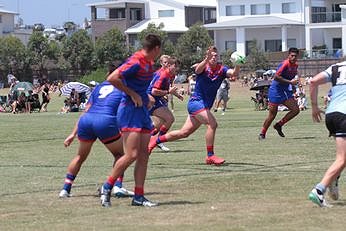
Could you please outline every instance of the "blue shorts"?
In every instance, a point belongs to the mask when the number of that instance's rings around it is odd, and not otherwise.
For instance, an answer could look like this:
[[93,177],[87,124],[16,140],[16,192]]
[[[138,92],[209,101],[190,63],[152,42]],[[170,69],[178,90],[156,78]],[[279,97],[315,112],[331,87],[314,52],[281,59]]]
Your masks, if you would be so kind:
[[268,94],[269,103],[273,104],[277,104],[278,105],[283,103],[287,100],[293,98],[293,92],[289,90],[286,88],[270,88]]
[[135,107],[133,103],[125,104],[126,103],[121,103],[118,108],[118,112],[117,115],[119,128],[124,132],[132,132],[149,133],[152,131],[153,127],[152,121],[150,117],[148,109],[144,106],[140,107]]
[[203,100],[192,98],[190,98],[187,105],[187,108],[189,115],[194,116],[201,112],[201,111],[208,110],[207,106],[206,108],[203,101]]
[[113,142],[120,138],[121,135],[117,123],[117,118],[116,116],[94,113],[86,113],[79,119],[78,128],[78,139],[85,142],[94,142],[98,138],[101,142],[105,144]]
[[149,114],[152,115],[155,110],[161,107],[168,107],[168,104],[166,100],[162,99],[156,99],[154,106],[149,110]]

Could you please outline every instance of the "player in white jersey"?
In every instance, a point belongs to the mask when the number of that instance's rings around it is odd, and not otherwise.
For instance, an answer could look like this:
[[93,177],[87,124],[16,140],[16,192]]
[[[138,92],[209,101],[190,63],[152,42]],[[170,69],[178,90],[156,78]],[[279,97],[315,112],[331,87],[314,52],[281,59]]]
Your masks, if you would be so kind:
[[324,195],[329,186],[330,197],[335,200],[338,199],[338,179],[346,164],[346,61],[335,64],[313,77],[310,86],[310,95],[312,107],[312,116],[314,122],[321,122],[323,111],[318,106],[318,86],[325,83],[330,82],[332,83],[331,94],[331,100],[325,112],[325,122],[331,136],[335,136],[336,148],[336,159],[326,172],[320,183],[317,184],[312,190],[309,195],[309,199],[321,207],[324,207],[328,205],[325,200]]

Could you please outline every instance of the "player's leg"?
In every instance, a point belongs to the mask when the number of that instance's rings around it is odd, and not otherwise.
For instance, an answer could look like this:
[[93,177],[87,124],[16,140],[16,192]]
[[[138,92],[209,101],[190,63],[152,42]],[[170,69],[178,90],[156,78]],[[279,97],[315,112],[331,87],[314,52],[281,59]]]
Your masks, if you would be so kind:
[[261,131],[259,135],[259,138],[260,140],[265,139],[266,133],[272,122],[275,118],[277,114],[278,108],[278,104],[270,103],[269,104],[269,108],[268,115],[265,120],[262,127]]
[[149,201],[149,200],[144,197],[144,185],[146,177],[148,161],[149,160],[148,145],[150,138],[150,134],[148,133],[137,133],[136,136],[138,137],[133,137],[134,141],[140,141],[136,144],[136,148],[132,147],[138,152],[134,170],[135,188],[135,194],[132,201],[132,205],[134,206],[138,206],[153,207],[158,205],[157,203]]
[[282,126],[295,117],[299,114],[300,110],[298,106],[297,101],[292,97],[285,101],[283,104],[284,105],[288,108],[289,112],[278,122],[274,125],[274,129],[276,129],[278,133],[281,137],[285,137],[284,133],[282,131]]
[[[113,166],[114,166],[120,157],[124,154],[123,147],[123,141],[121,135],[118,139],[105,143],[104,144],[109,151],[113,154],[114,158],[114,162]],[[134,195],[134,192],[130,191],[123,187],[123,183],[124,173],[117,177],[115,182],[113,186],[113,195],[116,197],[130,197]]]
[[346,137],[336,137],[336,159],[333,164],[329,167],[325,174],[320,183],[316,185],[309,195],[309,199],[320,206],[323,207],[326,205],[324,197],[324,195],[328,186],[335,180],[336,180],[338,176],[339,176],[346,165]]
[[206,124],[207,128],[205,135],[206,147],[207,151],[207,155],[205,160],[207,164],[212,164],[219,165],[224,164],[225,160],[221,158],[216,156],[214,152],[214,143],[216,131],[218,125],[216,120],[213,114],[208,110],[204,110],[195,115],[195,119],[199,121],[202,124]]
[[75,179],[82,165],[87,158],[90,152],[91,148],[93,144],[93,141],[89,142],[83,141],[80,140],[78,151],[76,156],[73,158],[68,166],[63,188],[59,194],[60,199],[61,198],[70,197],[71,195],[71,190],[73,182]]
[[[161,136],[167,133],[170,128],[175,120],[172,112],[165,106],[164,106],[156,109],[153,113],[154,116],[160,118],[160,121],[162,121],[162,123],[158,130],[158,136]],[[168,152],[170,149],[167,147],[162,143],[158,144],[158,146],[161,150]]]

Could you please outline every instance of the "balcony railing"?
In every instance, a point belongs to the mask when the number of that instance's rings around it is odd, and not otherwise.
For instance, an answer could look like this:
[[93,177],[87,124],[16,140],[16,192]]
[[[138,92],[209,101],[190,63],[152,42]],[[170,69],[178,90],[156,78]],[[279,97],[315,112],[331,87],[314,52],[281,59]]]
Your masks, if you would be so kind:
[[311,13],[311,23],[319,23],[336,22],[341,22],[341,12],[319,12],[317,13]]

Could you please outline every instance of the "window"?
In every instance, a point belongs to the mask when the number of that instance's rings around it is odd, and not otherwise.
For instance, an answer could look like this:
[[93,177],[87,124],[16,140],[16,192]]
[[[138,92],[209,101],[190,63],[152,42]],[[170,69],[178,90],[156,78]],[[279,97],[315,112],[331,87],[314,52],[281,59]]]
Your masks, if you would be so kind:
[[204,23],[211,23],[216,22],[216,9],[205,9],[204,12]]
[[245,15],[245,5],[228,5],[230,6],[226,6],[226,16],[236,16]]
[[272,52],[281,51],[282,40],[281,39],[279,40],[265,40],[265,51],[268,52]]
[[252,4],[251,7],[251,15],[259,15],[270,14],[270,4]]
[[296,13],[296,4],[295,2],[292,2],[288,3],[282,3],[282,12],[283,14],[292,13]]
[[288,48],[293,47],[297,47],[297,44],[296,39],[287,39],[287,46]]
[[311,7],[311,19],[312,23],[317,23],[326,22],[326,7]]
[[2,23],[2,15],[0,15],[0,23]]
[[225,50],[237,51],[236,50],[236,41],[225,41]]
[[136,21],[140,21],[141,19],[141,9],[139,8],[131,8],[130,11],[130,20]]
[[125,8],[112,8],[114,9],[109,9],[109,18],[114,19],[124,19],[125,17]]
[[158,17],[174,17],[174,10],[159,10],[158,13]]

